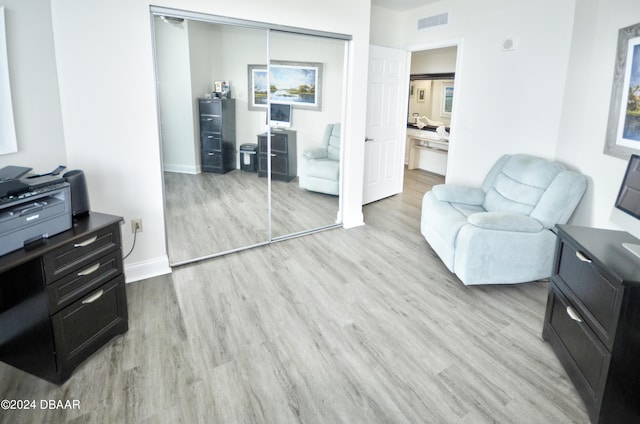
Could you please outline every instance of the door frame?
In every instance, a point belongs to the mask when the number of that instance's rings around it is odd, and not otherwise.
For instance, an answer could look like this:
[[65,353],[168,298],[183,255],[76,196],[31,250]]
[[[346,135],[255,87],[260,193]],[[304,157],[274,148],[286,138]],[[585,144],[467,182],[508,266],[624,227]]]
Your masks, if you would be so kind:
[[[451,115],[450,136],[450,140],[455,141],[455,128],[459,127],[461,123],[456,123],[456,118],[458,114],[459,106],[459,99],[461,95],[461,89],[463,78],[462,66],[463,50],[463,39],[451,39],[422,44],[411,45],[406,49],[411,53],[421,51],[425,51],[448,47],[456,47],[456,55],[455,78],[452,111]],[[447,159],[447,169],[449,169],[451,163],[454,159],[456,154],[455,142],[449,144]],[[447,179],[447,175],[445,173],[445,183]],[[406,144],[406,128],[405,131],[404,129]]]

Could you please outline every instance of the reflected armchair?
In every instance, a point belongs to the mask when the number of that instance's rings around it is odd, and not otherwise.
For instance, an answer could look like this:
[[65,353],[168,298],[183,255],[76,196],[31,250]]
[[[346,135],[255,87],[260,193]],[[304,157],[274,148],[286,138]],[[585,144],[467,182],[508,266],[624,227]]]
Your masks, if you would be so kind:
[[423,198],[421,223],[421,233],[449,270],[456,274],[465,285],[482,284],[505,284],[532,281],[549,277],[551,273],[556,237],[552,230],[556,224],[566,223],[585,192],[587,183],[583,175],[567,170],[563,165],[529,155],[503,155],[494,165],[480,188],[448,184],[435,185]]
[[340,123],[326,125],[321,147],[304,151],[302,158],[299,181],[299,186],[307,190],[338,196],[339,191],[340,155],[340,141],[341,127]]

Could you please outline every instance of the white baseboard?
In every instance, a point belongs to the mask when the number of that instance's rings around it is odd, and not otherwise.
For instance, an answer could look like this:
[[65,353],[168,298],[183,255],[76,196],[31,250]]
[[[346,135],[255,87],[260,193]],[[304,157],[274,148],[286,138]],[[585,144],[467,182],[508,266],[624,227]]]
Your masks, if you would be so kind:
[[197,166],[189,165],[163,163],[163,170],[167,172],[183,173],[188,174],[197,174],[200,172]]
[[365,225],[364,218],[364,217],[361,211],[360,213],[357,213],[350,216],[345,216],[343,220],[343,227],[346,229],[352,228],[360,226]]
[[129,283],[166,274],[173,272],[169,264],[168,256],[165,256],[144,261],[131,264],[125,266],[125,279],[126,283]]

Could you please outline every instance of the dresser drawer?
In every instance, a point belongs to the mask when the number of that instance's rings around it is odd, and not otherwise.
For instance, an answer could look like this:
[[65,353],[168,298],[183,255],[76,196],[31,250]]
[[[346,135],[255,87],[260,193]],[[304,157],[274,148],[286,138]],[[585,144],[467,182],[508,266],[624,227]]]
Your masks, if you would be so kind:
[[223,167],[223,156],[220,152],[207,151],[202,152],[201,162],[202,170],[205,171],[221,172]]
[[611,358],[611,354],[594,334],[572,304],[561,294],[559,290],[554,288],[550,291],[547,322],[548,329],[553,333],[553,340],[552,344],[559,352],[558,356],[573,381],[588,407],[598,404],[602,396]]
[[220,100],[199,99],[199,113],[206,115],[218,115],[218,116],[222,114],[222,104]]
[[623,288],[615,284],[601,274],[587,253],[573,248],[570,244],[563,243],[561,247],[561,254],[557,272],[560,279],[569,290],[572,302],[580,313],[598,336],[607,346],[611,349],[617,323],[617,317],[619,313]]
[[214,133],[221,134],[222,130],[222,118],[218,116],[200,115],[200,129],[201,133]]
[[43,260],[46,283],[49,284],[53,282],[57,279],[76,270],[92,265],[96,259],[114,250],[119,250],[120,246],[120,230],[118,225],[111,225],[84,236],[43,255]]
[[[284,134],[271,133],[271,153],[279,153],[288,154],[288,136]],[[265,154],[267,153],[267,137],[261,134],[258,138],[258,152]]]
[[272,152],[277,153],[281,153],[288,154],[288,139],[286,135],[280,134],[272,134],[271,143],[271,148]]
[[128,319],[124,280],[124,276],[120,275],[59,312],[51,317],[56,349],[56,356],[59,369],[72,369],[92,354],[101,346],[116,335],[126,332],[128,328]]
[[50,313],[52,314],[69,305],[75,301],[123,272],[122,258],[120,249],[98,259],[94,262],[67,275],[47,286]]
[[215,151],[216,152],[221,152],[223,148],[223,143],[220,134],[215,135],[213,134],[203,134],[201,137],[201,145],[203,150]]

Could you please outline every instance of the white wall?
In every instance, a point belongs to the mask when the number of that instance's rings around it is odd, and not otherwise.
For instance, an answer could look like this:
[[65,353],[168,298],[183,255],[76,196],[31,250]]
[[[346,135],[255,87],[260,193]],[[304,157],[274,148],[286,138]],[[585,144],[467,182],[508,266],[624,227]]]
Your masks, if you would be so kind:
[[[515,2],[508,0],[490,0],[479,2],[460,0],[444,0],[428,6],[406,12],[402,26],[404,30],[403,47],[409,50],[419,50],[446,45],[457,44],[459,49],[450,146],[447,173],[447,182],[479,184],[491,165],[504,153],[525,152],[552,159],[555,153],[567,66],[575,0],[526,0]],[[416,19],[449,11],[449,25],[418,31],[416,27]],[[502,42],[511,36],[519,42],[517,51],[502,52]],[[378,23],[389,11],[373,7],[371,12]],[[385,34],[373,31],[372,38],[379,40]]]
[[[257,143],[257,134],[265,131],[266,112],[249,110],[248,103],[249,99],[248,90],[248,72],[247,65],[267,65],[267,31],[263,29],[256,29],[228,26],[219,26],[216,35],[216,40],[213,47],[215,51],[214,55],[218,63],[218,67],[215,74],[210,76],[218,80],[230,80],[231,92],[231,97],[236,99],[236,138],[237,148],[246,143]],[[239,168],[241,163],[238,156],[237,164]]]
[[457,49],[454,45],[453,47],[446,47],[412,52],[411,57],[411,68],[410,73],[413,74],[438,73],[444,73],[455,72],[456,68]]
[[[9,165],[17,165],[33,167],[35,172],[40,173],[51,171],[59,165],[66,165],[72,168],[80,168],[82,164],[67,160],[65,148],[54,50],[52,36],[51,7],[48,1],[0,0],[0,6],[5,6],[5,16],[8,58],[18,152],[0,156],[0,168]],[[91,108],[91,102],[87,100],[86,108]],[[91,173],[87,173],[87,178],[92,179]],[[88,100],[92,97],[88,92]]]
[[574,224],[610,228],[622,228],[640,238],[640,222],[614,208],[615,201],[628,161],[603,154],[619,29],[640,22],[640,9],[637,0],[580,0],[577,4],[570,59],[556,153],[557,159],[577,169],[589,177],[589,188],[573,219]]
[[[127,219],[140,218],[144,219],[144,232],[139,235],[135,250],[126,262],[128,280],[133,280],[168,270],[165,240],[158,127],[151,36],[151,21],[148,0],[51,0],[52,17],[62,114],[68,159],[87,172],[92,209],[122,215]],[[365,106],[367,63],[369,39],[369,20],[370,2],[366,0],[349,1],[329,0],[322,2],[306,2],[300,6],[293,6],[289,0],[225,2],[162,0],[155,5],[186,9],[212,14],[348,34],[354,36],[350,46],[346,122],[344,193],[344,221],[346,227],[362,225],[362,184],[366,110]],[[123,231],[123,243],[125,248],[131,245],[132,235],[126,225]]]
[[194,128],[194,103],[192,99],[192,94],[190,55],[190,33],[193,29],[187,21],[180,24],[168,23],[163,22],[159,17],[154,17],[155,44],[159,103],[161,116],[162,158],[164,171],[189,173],[194,174],[199,172],[199,166],[196,134]]

